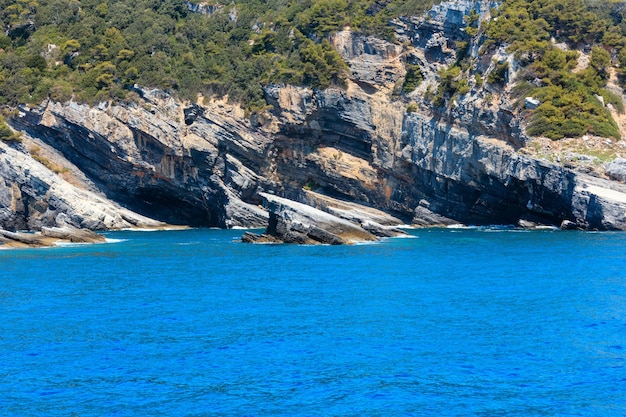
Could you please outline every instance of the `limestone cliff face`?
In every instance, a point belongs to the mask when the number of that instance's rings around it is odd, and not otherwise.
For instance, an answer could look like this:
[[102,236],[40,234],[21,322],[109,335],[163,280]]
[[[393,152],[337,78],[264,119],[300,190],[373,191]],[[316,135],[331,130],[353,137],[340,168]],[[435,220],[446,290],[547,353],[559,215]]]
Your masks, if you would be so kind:
[[[59,156],[61,162],[85,177],[77,195],[37,182],[37,171],[26,147],[0,147],[0,172],[4,183],[0,191],[0,227],[11,229],[44,227],[58,211],[74,212],[85,202],[102,198],[113,206],[165,222],[206,226],[266,226],[269,214],[261,207],[262,195],[274,195],[320,207],[304,189],[311,189],[328,199],[321,209],[329,211],[341,206],[338,200],[381,210],[404,222],[425,225],[460,223],[479,224],[566,225],[586,229],[626,229],[626,186],[619,182],[587,175],[547,161],[536,159],[521,152],[529,139],[524,135],[520,118],[509,103],[506,90],[471,84],[471,91],[438,108],[427,100],[425,92],[437,88],[439,70],[455,60],[454,40],[470,40],[463,30],[463,15],[473,10],[485,17],[490,3],[469,1],[437,6],[427,18],[395,21],[403,46],[343,30],[332,37],[332,43],[349,64],[350,76],[346,88],[332,88],[322,91],[286,86],[268,86],[265,91],[272,111],[248,117],[236,106],[224,102],[201,100],[195,104],[182,102],[163,92],[138,88],[141,98],[132,104],[103,104],[93,107],[72,103],[46,103],[38,108],[22,108],[20,114],[10,120],[11,125]],[[396,95],[406,73],[406,62],[421,66],[425,81],[406,98]],[[74,223],[92,228],[122,227],[123,221],[113,221],[100,212],[87,215],[84,209]],[[513,59],[499,50],[495,56],[476,57],[476,65],[486,74],[493,68],[494,60]],[[476,54],[479,45],[470,41],[470,53]],[[414,111],[406,112],[410,100]],[[59,184],[68,182],[57,175]]]
[[264,211],[253,205],[243,203],[239,197],[254,192],[258,182],[256,174],[237,159],[237,155],[243,155],[251,161],[263,159],[264,148],[270,139],[255,134],[239,123],[237,117],[225,117],[216,111],[210,121],[200,115],[206,110],[191,106],[187,111],[180,102],[159,91],[143,91],[143,102],[139,105],[102,105],[94,107],[72,103],[49,103],[37,109],[22,109],[21,116],[14,119],[13,124],[56,149],[88,176],[98,189],[110,199],[118,202],[132,210],[169,223],[214,226],[260,225],[267,216]]
[[421,178],[420,183],[428,183],[426,199],[428,209],[452,219],[461,219],[465,223],[483,224],[487,223],[508,224],[519,224],[520,220],[540,224],[557,225],[567,220],[584,229],[626,229],[626,189],[623,185],[578,173],[555,164],[530,158],[517,153],[513,148],[492,137],[474,135],[472,131],[449,126],[417,114],[412,114],[405,119],[405,144],[402,155],[418,174],[412,178]]
[[88,184],[88,180],[83,181],[75,176],[69,168],[64,176],[71,181],[65,179],[32,157],[22,146],[12,147],[0,142],[0,229],[19,230],[40,230],[44,227],[56,226],[61,217],[77,227],[95,230],[101,230],[137,227],[156,227],[163,224],[124,208],[110,200]]

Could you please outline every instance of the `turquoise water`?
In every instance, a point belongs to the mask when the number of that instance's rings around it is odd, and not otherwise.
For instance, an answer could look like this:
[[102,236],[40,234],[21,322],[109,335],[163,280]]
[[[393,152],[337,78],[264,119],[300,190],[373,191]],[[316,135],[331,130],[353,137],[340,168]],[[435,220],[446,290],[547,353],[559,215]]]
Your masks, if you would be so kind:
[[236,242],[242,231],[192,230],[163,232],[120,232],[107,235],[117,243],[47,249],[0,251],[0,416],[305,416],[626,416],[626,233],[528,232],[484,230],[416,230],[407,238],[347,247],[267,245],[248,245]]

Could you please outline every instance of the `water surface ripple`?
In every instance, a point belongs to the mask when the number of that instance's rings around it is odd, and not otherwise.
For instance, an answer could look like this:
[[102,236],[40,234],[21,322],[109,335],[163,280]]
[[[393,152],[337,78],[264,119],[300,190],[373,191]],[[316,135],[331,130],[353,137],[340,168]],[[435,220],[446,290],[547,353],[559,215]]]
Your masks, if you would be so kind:
[[411,231],[411,238],[342,247],[320,246],[248,245],[236,242],[242,231],[205,230],[110,233],[117,243],[47,249],[0,251],[0,416],[371,416],[626,416],[626,234],[535,231],[435,230]]

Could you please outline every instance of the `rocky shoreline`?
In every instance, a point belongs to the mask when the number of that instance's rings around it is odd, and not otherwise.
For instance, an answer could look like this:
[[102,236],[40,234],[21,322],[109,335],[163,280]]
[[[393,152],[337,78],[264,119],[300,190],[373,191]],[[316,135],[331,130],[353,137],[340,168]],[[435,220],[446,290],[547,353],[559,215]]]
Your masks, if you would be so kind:
[[102,235],[87,229],[80,229],[66,224],[60,227],[44,227],[41,231],[32,233],[26,232],[13,232],[0,229],[0,249],[17,248],[33,248],[58,246],[59,244],[76,243],[82,243],[89,244],[106,242],[106,238]]

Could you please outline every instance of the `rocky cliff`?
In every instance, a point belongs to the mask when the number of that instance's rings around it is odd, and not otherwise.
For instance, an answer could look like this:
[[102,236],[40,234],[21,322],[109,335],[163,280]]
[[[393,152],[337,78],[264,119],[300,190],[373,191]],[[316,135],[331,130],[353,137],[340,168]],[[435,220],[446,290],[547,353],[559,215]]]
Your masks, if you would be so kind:
[[[398,20],[395,24],[402,45],[356,34],[347,29],[332,36],[332,43],[350,66],[348,85],[320,91],[281,85],[268,86],[264,91],[272,110],[250,117],[234,104],[200,97],[197,103],[185,103],[162,91],[136,88],[137,98],[129,103],[102,103],[97,106],[49,101],[36,108],[23,107],[10,121],[12,127],[27,134],[21,144],[0,144],[0,228],[15,230],[53,226],[56,214],[67,213],[73,225],[102,230],[156,222],[223,227],[267,225],[268,217],[261,195],[274,195],[332,212],[344,204],[387,212],[395,221],[419,225],[476,224],[551,225],[603,230],[626,229],[626,185],[605,176],[602,169],[593,171],[594,176],[562,163],[542,159],[529,150],[530,139],[524,135],[523,119],[510,103],[507,88],[470,83],[468,92],[447,103],[435,106],[427,97],[440,83],[440,70],[456,60],[454,41],[469,41],[469,53],[475,55],[476,70],[488,75],[498,61],[511,60],[509,79],[514,80],[514,59],[500,50],[489,56],[478,56],[479,41],[464,33],[464,16],[473,10],[488,19],[489,2],[452,2],[437,6],[427,18]],[[407,63],[421,67],[423,81],[414,92],[400,97],[397,92],[406,74]],[[42,162],[41,151],[46,150],[48,163]]]

